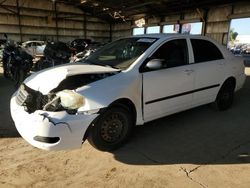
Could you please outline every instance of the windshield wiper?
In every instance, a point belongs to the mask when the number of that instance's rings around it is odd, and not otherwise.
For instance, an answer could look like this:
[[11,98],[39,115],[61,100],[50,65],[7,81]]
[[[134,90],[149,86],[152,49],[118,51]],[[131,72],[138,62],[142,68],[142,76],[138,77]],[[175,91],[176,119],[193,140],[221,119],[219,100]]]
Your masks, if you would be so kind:
[[87,59],[83,62],[90,65],[96,65],[108,67],[121,70],[121,69],[115,66],[108,64],[98,63],[100,62],[96,63],[98,62],[93,62]]
[[115,66],[107,64],[105,65],[101,64],[104,66],[106,66],[112,68],[121,70],[121,69]]

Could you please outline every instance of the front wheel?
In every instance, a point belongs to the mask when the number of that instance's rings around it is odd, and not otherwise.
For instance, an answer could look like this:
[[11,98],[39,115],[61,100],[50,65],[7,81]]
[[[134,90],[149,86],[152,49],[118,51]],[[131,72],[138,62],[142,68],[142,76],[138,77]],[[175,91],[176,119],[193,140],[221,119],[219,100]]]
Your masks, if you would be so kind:
[[229,82],[225,82],[222,86],[217,96],[215,103],[217,109],[221,111],[227,110],[228,109],[232,106],[234,97],[234,88],[235,88],[233,83],[228,81]]
[[130,134],[133,126],[133,119],[131,114],[129,110],[125,108],[118,106],[113,106],[115,107],[111,107],[98,117],[97,121],[93,124],[89,133],[88,138],[89,143],[97,149],[103,151],[109,151],[117,149],[119,147],[126,141]]

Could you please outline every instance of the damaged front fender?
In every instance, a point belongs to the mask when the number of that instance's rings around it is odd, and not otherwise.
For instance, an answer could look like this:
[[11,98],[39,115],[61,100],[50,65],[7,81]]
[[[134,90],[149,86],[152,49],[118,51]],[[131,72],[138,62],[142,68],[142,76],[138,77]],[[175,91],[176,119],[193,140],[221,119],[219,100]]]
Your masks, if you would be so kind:
[[72,114],[76,113],[78,108],[84,106],[85,101],[83,96],[73,91],[78,88],[101,79],[114,75],[116,73],[101,73],[99,74],[75,75],[66,78],[55,88],[51,90],[48,94],[44,94],[38,90],[35,90],[27,86],[25,83],[21,85],[17,93],[16,102],[20,105],[25,107],[25,109],[28,113],[32,113],[37,110],[54,111],[61,111],[65,110],[69,113]]

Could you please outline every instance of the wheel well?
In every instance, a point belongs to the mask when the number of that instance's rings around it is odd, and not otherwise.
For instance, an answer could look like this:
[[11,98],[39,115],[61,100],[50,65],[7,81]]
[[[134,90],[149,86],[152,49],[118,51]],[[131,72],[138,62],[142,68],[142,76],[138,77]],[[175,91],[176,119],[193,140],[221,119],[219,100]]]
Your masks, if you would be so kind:
[[235,90],[236,83],[236,79],[234,77],[230,77],[228,78],[227,78],[223,84],[223,85],[228,84],[229,84],[229,83],[233,85],[233,86]]
[[[111,103],[107,108],[109,107],[116,106],[120,106],[126,109],[132,113],[134,125],[135,125],[137,116],[136,109],[134,104],[131,100],[126,98],[121,98],[123,99],[119,99]],[[83,142],[84,141],[87,139],[88,135],[91,130],[92,124],[93,124],[95,120],[94,120],[89,126],[87,129],[83,138]]]
[[113,102],[109,105],[109,107],[112,106],[121,106],[125,108],[131,112],[133,116],[134,123],[134,125],[137,117],[136,109],[134,104],[131,100],[126,98],[121,98],[123,99],[119,99]]

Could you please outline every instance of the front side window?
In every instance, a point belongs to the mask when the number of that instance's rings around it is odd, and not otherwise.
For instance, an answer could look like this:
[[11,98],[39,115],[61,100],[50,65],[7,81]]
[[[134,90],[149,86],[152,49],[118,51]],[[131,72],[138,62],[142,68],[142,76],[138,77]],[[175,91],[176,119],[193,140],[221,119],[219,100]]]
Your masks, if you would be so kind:
[[94,64],[105,66],[109,66],[120,69],[125,70],[142,54],[157,40],[156,38],[134,37],[135,38],[131,38],[121,39],[116,41],[108,44],[103,47],[102,48],[91,55],[86,59],[85,63]]
[[176,39],[178,40],[174,40],[167,42],[160,47],[152,56],[151,59],[159,59],[163,60],[163,68],[168,68],[180,66],[189,64],[188,63],[188,50],[187,46],[186,39]]
[[218,49],[216,45],[209,41],[200,39],[191,39],[191,41],[193,49],[195,63],[210,61],[216,60],[223,59],[223,56],[219,49]]

